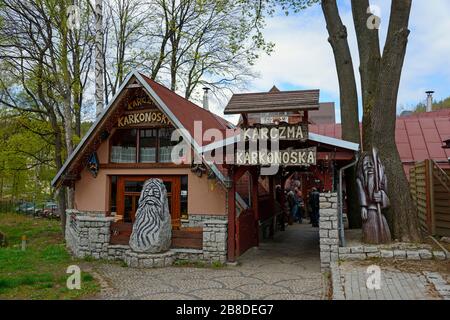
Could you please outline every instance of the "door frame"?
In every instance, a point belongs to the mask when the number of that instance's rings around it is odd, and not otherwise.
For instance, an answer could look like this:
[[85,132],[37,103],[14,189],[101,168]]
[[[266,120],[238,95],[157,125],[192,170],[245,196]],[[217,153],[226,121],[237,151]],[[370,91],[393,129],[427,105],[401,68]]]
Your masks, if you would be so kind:
[[[145,181],[151,178],[158,178],[166,182],[172,182],[171,191],[171,217],[172,225],[173,229],[179,229],[181,226],[181,213],[180,202],[181,180],[181,176],[177,175],[118,175],[117,178],[116,206],[116,214],[120,216],[124,216],[125,206],[125,196],[128,194],[125,191],[125,181]],[[127,192],[131,195],[137,195],[137,193]]]

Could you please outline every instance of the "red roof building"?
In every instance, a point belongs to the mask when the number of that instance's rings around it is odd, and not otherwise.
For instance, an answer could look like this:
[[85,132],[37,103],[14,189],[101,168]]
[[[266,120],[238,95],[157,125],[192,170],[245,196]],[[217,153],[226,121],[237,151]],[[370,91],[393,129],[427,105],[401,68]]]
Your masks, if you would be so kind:
[[[441,110],[433,112],[419,113],[397,118],[395,139],[402,162],[406,173],[409,179],[409,169],[417,162],[423,161],[427,159],[432,159],[439,163],[442,167],[449,167],[450,149],[443,149],[444,141],[450,138],[450,110]],[[323,135],[340,139],[342,134],[341,124],[323,124],[321,125],[310,125],[310,131]]]

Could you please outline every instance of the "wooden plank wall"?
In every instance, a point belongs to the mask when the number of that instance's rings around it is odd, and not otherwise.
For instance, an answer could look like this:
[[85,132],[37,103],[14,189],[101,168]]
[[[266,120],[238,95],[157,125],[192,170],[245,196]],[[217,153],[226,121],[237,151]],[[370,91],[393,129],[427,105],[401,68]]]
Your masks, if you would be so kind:
[[[432,160],[427,160],[416,164],[410,171],[410,186],[413,199],[417,207],[421,229],[427,233],[434,235],[445,236],[450,236],[450,193],[448,187],[448,182],[446,187],[442,179],[438,178],[439,169]],[[450,169],[445,169],[446,174],[450,177]]]
[[430,227],[429,222],[430,208],[426,206],[429,202],[429,194],[427,191],[427,185],[426,181],[428,177],[427,171],[427,167],[425,162],[421,162],[416,164],[416,166],[411,168],[410,173],[410,186],[412,195],[417,207],[421,229],[424,231],[428,232]]
[[[433,202],[434,224],[435,228],[434,233],[441,236],[450,236],[450,193],[448,189],[444,186],[441,180],[436,177],[438,168],[434,167],[433,170]],[[445,170],[447,175],[450,175],[450,169]]]

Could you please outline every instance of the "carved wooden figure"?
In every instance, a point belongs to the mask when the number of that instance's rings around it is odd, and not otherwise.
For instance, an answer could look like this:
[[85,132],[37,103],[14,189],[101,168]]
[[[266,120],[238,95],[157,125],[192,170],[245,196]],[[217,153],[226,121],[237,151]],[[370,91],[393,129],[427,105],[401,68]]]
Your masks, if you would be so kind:
[[359,160],[357,170],[357,184],[359,195],[361,209],[363,238],[363,242],[373,244],[389,243],[391,240],[390,230],[385,217],[381,211],[389,206],[389,199],[387,193],[387,181],[384,167],[380,160],[377,150],[374,148],[372,153],[364,152]]

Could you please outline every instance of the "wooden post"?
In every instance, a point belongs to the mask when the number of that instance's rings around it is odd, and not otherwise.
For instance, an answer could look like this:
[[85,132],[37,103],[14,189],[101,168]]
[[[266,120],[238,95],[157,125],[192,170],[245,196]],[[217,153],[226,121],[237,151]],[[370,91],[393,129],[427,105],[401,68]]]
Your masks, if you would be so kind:
[[285,184],[286,180],[285,178],[281,176],[281,197],[280,195],[282,212],[281,217],[281,231],[285,231],[285,216],[286,218],[285,205],[286,200],[285,191]]
[[276,221],[275,204],[274,179],[274,176],[270,175],[272,176],[269,176],[269,183],[270,203],[270,209],[272,213],[273,221],[272,226],[271,224],[269,236],[271,238],[275,237],[274,236],[276,225],[275,226]]
[[427,196],[429,204],[427,202],[427,209],[429,205],[430,214],[430,234],[435,236],[436,232],[436,215],[434,209],[434,166],[432,160],[427,160],[428,169],[427,190]]
[[255,227],[256,235],[255,234],[256,240],[256,245],[259,246],[259,221],[258,200],[258,187],[259,183],[258,182],[258,178],[259,178],[257,170],[252,170],[251,173],[252,183],[251,181],[252,189],[251,187],[252,195],[251,194],[252,202],[252,207],[254,214]]
[[236,233],[236,199],[235,195],[236,191],[236,173],[234,172],[234,168],[229,168],[232,172],[229,176],[231,180],[231,185],[228,191],[228,246],[227,250],[228,254],[228,262],[235,262],[236,256],[236,239],[235,241]]
[[426,186],[427,208],[427,223],[430,234],[433,235],[436,233],[435,219],[434,200],[434,188],[433,170],[434,170],[432,161],[428,159],[425,160],[426,180]]

